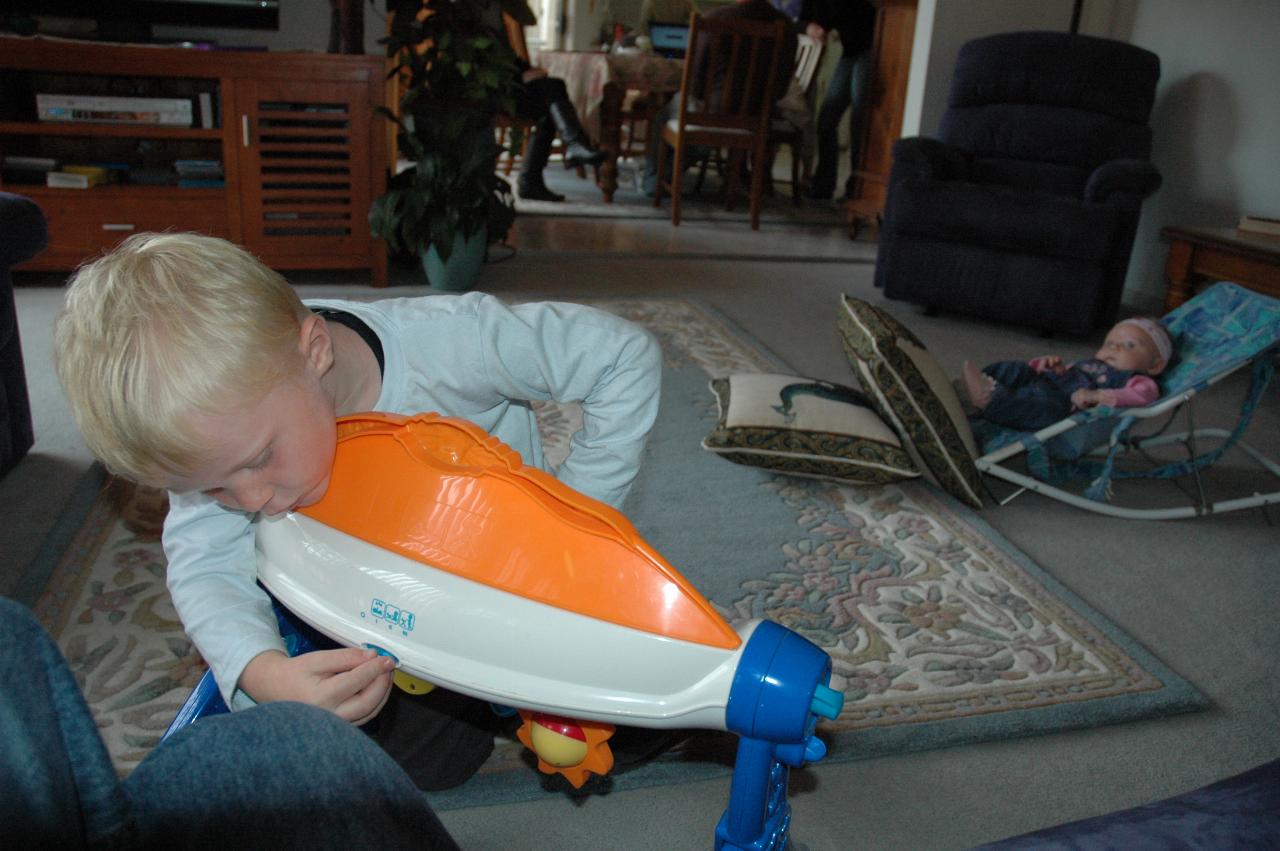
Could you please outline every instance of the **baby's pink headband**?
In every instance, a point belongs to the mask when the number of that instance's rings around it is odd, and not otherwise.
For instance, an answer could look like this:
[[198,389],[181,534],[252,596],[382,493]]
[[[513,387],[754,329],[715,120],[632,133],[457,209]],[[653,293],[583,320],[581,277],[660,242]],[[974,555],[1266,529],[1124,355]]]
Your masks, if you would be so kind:
[[1156,348],[1162,360],[1168,363],[1172,354],[1172,342],[1168,331],[1159,323],[1144,317],[1136,317],[1123,320],[1118,324],[1123,325],[1127,324],[1136,326],[1145,332]]

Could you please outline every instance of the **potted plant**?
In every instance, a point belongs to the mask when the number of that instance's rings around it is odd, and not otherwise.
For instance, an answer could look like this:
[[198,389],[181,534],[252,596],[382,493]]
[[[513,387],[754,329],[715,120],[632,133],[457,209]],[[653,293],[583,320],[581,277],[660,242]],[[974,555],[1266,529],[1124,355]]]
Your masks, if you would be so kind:
[[402,83],[397,111],[379,107],[379,111],[397,125],[398,151],[413,164],[393,178],[390,190],[375,200],[370,215],[371,231],[387,240],[392,250],[420,256],[431,284],[441,289],[469,290],[479,272],[487,243],[504,239],[516,213],[509,185],[494,172],[501,149],[493,134],[493,118],[499,114],[512,114],[519,80],[514,54],[506,39],[498,12],[505,12],[524,25],[535,20],[524,0],[492,0],[491,4],[469,0],[387,0],[392,24],[384,44]]

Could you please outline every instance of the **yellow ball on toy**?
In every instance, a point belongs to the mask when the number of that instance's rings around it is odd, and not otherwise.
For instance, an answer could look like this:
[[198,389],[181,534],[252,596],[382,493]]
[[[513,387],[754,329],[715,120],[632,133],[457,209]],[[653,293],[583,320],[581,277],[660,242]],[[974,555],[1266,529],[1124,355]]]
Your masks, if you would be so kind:
[[586,736],[581,727],[566,719],[551,715],[539,713],[534,715],[531,727],[532,749],[545,762],[553,766],[562,767],[577,765],[585,759],[588,751]]

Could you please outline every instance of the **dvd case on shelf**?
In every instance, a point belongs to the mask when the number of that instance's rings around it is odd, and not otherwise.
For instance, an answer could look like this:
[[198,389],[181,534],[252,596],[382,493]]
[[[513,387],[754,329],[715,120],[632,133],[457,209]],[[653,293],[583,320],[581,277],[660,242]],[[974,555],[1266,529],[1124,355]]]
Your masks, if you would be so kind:
[[42,121],[59,121],[117,123],[139,123],[189,127],[193,125],[193,105],[191,100],[185,98],[130,97],[50,94],[36,93],[37,117]]

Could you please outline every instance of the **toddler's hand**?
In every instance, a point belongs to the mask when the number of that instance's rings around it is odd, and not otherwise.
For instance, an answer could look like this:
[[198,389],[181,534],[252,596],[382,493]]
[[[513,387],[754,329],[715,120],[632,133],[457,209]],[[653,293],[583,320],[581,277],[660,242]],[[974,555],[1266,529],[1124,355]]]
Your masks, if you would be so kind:
[[329,710],[355,725],[360,725],[372,719],[381,710],[389,696],[394,670],[394,660],[367,649],[346,648],[311,652],[290,658],[275,650],[261,653],[248,663],[240,678],[240,687],[258,702],[290,700],[312,704]]
[[1036,359],[1032,363],[1033,369],[1038,373],[1051,372],[1057,375],[1061,375],[1067,371],[1067,367],[1060,356],[1056,355],[1047,355]]
[[1081,410],[1091,408],[1103,404],[1105,398],[1101,392],[1097,390],[1086,388],[1076,390],[1072,393],[1071,400],[1074,407]]

